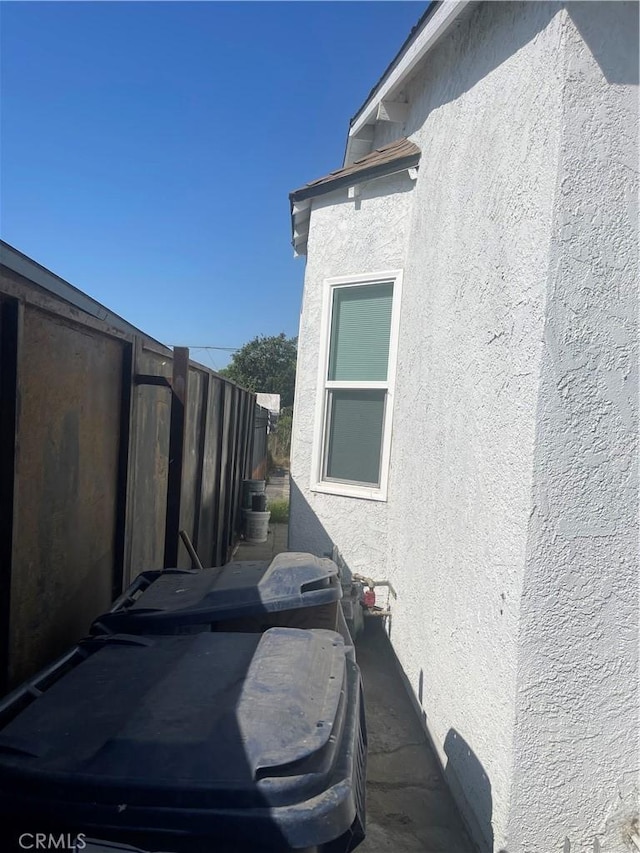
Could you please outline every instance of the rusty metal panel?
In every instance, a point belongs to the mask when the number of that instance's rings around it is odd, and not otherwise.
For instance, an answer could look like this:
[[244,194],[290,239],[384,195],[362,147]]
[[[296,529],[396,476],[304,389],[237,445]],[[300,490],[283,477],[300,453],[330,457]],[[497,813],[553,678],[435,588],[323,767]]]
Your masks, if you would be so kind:
[[[131,478],[129,524],[129,581],[146,569],[158,569],[163,567],[164,555],[170,420],[171,392],[169,387],[136,385],[133,390],[134,399],[133,450],[130,474]],[[171,359],[142,348],[136,357],[135,373],[163,376],[170,380],[172,371]]]
[[15,465],[15,490],[10,619],[10,679],[13,683],[30,674],[83,635],[93,619],[110,604],[113,579],[122,366],[122,342],[85,328],[74,325],[29,306],[25,307],[19,361],[18,448]]

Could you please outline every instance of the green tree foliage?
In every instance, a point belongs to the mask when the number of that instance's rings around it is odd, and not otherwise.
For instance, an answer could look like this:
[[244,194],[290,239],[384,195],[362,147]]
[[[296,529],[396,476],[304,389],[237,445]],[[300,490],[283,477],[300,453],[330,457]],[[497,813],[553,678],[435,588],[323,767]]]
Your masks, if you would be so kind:
[[293,406],[297,351],[297,337],[287,338],[284,333],[274,336],[258,336],[235,352],[230,363],[221,374],[254,392],[281,394],[281,408]]

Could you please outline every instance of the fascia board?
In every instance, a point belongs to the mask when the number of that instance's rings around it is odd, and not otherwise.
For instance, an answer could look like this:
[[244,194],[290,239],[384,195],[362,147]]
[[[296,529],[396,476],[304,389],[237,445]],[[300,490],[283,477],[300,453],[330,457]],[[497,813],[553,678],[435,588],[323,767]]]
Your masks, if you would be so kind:
[[446,0],[425,23],[424,28],[408,46],[396,65],[381,83],[375,92],[365,103],[353,119],[348,137],[355,137],[364,126],[375,121],[379,104],[399,87],[426,55],[470,2],[472,0]]

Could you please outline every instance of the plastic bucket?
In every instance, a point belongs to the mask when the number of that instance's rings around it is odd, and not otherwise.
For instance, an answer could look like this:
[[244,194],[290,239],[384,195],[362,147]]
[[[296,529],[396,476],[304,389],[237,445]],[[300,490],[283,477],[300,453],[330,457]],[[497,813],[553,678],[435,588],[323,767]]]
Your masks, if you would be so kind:
[[262,543],[268,540],[268,526],[271,513],[269,511],[263,512],[256,512],[246,509],[244,510],[245,528],[245,540],[249,543]]
[[251,496],[252,500],[250,509],[254,512],[265,512],[266,510],[267,498],[266,493],[252,493]]
[[266,480],[247,479],[242,482],[242,505],[243,509],[251,509],[252,505],[252,495],[255,493],[264,493],[266,486]]

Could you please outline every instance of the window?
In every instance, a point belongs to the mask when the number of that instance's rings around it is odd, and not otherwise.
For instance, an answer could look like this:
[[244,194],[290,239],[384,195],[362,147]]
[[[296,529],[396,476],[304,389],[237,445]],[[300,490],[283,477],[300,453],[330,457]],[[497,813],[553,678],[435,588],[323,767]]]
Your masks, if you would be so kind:
[[386,501],[391,429],[392,405],[398,328],[401,273],[395,271],[373,276],[329,279],[325,284],[322,320],[319,387],[314,446],[314,490]]

